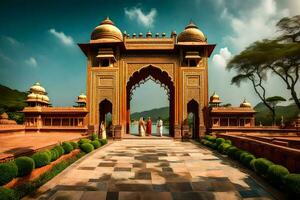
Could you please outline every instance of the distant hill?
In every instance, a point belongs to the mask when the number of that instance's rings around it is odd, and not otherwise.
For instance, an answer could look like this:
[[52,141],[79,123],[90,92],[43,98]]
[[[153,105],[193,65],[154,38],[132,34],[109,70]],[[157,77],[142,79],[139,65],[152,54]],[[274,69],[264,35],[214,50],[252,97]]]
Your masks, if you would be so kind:
[[[293,121],[297,116],[299,112],[299,110],[297,106],[294,103],[286,106],[277,106],[275,111],[276,113],[276,121],[277,125],[280,125],[281,120],[281,116],[283,116],[284,123],[287,123]],[[254,108],[257,112],[255,116],[256,122],[256,124],[260,124],[260,122],[264,125],[271,125],[272,123],[272,115],[268,108],[261,102],[262,103],[258,103]]]
[[141,118],[139,117],[144,117],[146,120],[149,117],[151,117],[152,121],[157,121],[158,117],[160,117],[165,121],[169,119],[169,107],[160,107],[162,108],[157,108],[146,111],[140,112],[136,112],[131,114],[131,120],[138,120]]
[[23,114],[21,113],[17,113],[17,111],[21,111],[26,105],[26,101],[25,103],[26,97],[26,92],[21,92],[17,90],[14,90],[2,85],[0,85],[0,113],[7,112],[9,116],[9,118],[16,120],[18,123],[22,123],[23,121]]

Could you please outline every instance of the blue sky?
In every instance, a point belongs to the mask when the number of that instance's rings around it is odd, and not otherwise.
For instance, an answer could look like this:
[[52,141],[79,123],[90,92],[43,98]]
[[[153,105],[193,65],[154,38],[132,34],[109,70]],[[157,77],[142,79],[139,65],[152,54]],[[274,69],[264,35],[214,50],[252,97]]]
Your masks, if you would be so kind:
[[[69,1],[54,0],[50,1],[30,0],[1,0],[0,5],[0,84],[23,91],[27,90],[34,82],[38,81],[47,89],[53,105],[72,105],[77,95],[81,92],[85,92],[86,74],[86,58],[75,43],[89,42],[91,31],[100,23],[105,16],[109,16],[123,33],[126,29],[127,33],[145,33],[149,30],[160,33],[165,32],[169,35],[171,31],[175,30],[180,33],[191,18],[207,36],[209,42],[217,44],[209,63],[209,89],[210,95],[214,90],[219,94],[224,102],[238,105],[245,97],[254,105],[258,103],[258,99],[249,84],[244,84],[240,87],[229,85],[234,72],[225,71],[226,62],[232,57],[252,42],[261,39],[274,36],[276,32],[275,23],[284,16],[292,16],[300,13],[300,1],[294,0],[281,1],[277,0],[217,0],[213,1],[205,0],[166,0],[137,1],[133,0],[105,1],[100,0],[84,1],[75,0]],[[167,104],[165,92],[150,82],[141,88],[137,89],[132,102],[135,106],[134,111],[163,106]],[[271,76],[267,83],[268,95],[281,95],[290,98],[281,81]],[[149,101],[146,95],[150,96],[157,95],[157,102]]]

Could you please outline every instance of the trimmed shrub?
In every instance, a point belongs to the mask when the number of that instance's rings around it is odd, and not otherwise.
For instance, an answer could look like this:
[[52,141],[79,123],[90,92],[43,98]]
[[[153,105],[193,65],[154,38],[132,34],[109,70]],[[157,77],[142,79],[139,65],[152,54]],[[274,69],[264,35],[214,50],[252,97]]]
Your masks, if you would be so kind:
[[50,162],[52,158],[52,152],[51,154],[50,150],[46,150],[42,152],[46,153],[50,158]]
[[285,177],[283,181],[284,181],[285,187],[288,191],[293,193],[296,194],[300,195],[300,174],[295,174],[291,173],[286,176]]
[[280,165],[271,165],[268,169],[267,173],[267,177],[271,183],[275,185],[280,187],[283,183],[283,179],[286,175],[290,174],[289,173],[288,169]]
[[247,153],[242,153],[240,159],[241,163],[250,168],[251,168],[250,164],[252,160],[256,158],[253,154]]
[[90,143],[92,141],[89,139],[83,138],[85,139],[80,139],[78,143],[80,147],[81,144],[87,143]]
[[216,141],[216,137],[214,136],[210,136],[210,134],[207,138],[207,140],[211,142],[215,142]]
[[35,167],[35,163],[33,159],[29,157],[25,156],[20,157],[16,158],[15,162],[17,166],[18,170],[18,176],[24,176],[30,174]]
[[51,160],[50,155],[49,157],[48,153],[44,152],[38,152],[34,154],[33,153],[32,157],[35,163],[36,168],[37,168],[50,164]]
[[97,140],[99,139],[97,134],[93,134],[92,133],[91,138],[92,141]]
[[94,146],[92,144],[88,143],[85,143],[80,146],[80,147],[83,152],[88,153],[94,150]]
[[14,190],[2,187],[0,187],[0,200],[15,200],[19,199],[15,193]]
[[217,146],[218,146],[226,141],[224,140],[226,139],[221,138],[217,138],[216,141]]
[[101,146],[102,146],[108,143],[108,140],[106,139],[99,139],[100,144],[101,142]]
[[250,168],[255,171],[256,171],[255,168],[255,163],[257,159],[252,159],[250,163]]
[[60,155],[57,149],[55,148],[50,150],[51,154],[51,161],[54,161],[58,159]]
[[73,149],[73,146],[68,142],[64,142],[63,141],[62,146],[64,150],[65,155],[66,154],[70,153]]
[[99,141],[97,140],[92,141],[91,143],[94,147],[94,149],[96,149],[100,147],[101,145]]
[[77,142],[72,142],[74,141],[70,142],[70,143],[73,147],[73,149],[77,149],[79,146]]
[[227,139],[226,141],[225,139],[225,143],[232,145],[232,141]]
[[227,149],[227,153],[229,157],[234,158],[234,156],[235,152],[239,150],[237,147],[233,146],[232,146]]
[[237,160],[240,160],[240,155],[246,151],[239,149],[234,153],[234,154],[233,158]]
[[62,146],[60,145],[55,146],[53,149],[56,149],[59,154],[59,157],[63,155],[64,154],[64,150]]
[[259,158],[257,159],[256,160],[254,164],[255,170],[258,174],[259,174],[265,177],[267,175],[268,169],[270,166],[275,165],[272,162],[264,158]]
[[8,163],[4,163],[0,164],[0,185],[3,185],[9,182],[14,178],[16,177],[18,173],[18,169],[15,163],[13,162],[6,162]]
[[229,147],[231,147],[231,145],[227,143],[223,142],[225,143],[220,144],[218,147],[218,151],[223,154],[227,154],[226,153]]

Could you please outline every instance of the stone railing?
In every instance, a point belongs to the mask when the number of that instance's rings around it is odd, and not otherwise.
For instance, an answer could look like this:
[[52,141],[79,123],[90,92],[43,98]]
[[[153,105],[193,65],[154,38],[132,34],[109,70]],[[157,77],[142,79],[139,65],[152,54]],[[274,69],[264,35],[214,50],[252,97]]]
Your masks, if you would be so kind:
[[233,144],[234,145],[239,148],[247,151],[253,154],[257,157],[263,157],[268,159],[277,164],[280,164],[288,168],[290,172],[295,172],[299,173],[300,171],[300,150],[298,149],[288,147],[281,145],[261,141],[251,138],[241,136],[224,134],[217,134],[218,137],[220,137],[231,140]]
[[0,134],[9,134],[20,133],[24,133],[25,131],[25,127],[24,125],[10,124],[3,124],[5,125],[0,125]]

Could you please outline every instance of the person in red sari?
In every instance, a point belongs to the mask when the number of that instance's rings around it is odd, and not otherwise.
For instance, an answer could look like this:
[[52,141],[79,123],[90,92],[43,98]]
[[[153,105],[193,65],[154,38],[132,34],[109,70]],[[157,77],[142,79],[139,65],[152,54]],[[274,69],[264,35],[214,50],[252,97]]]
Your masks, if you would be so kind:
[[147,121],[147,127],[146,132],[147,130],[147,134],[149,137],[152,133],[152,122],[150,116]]

